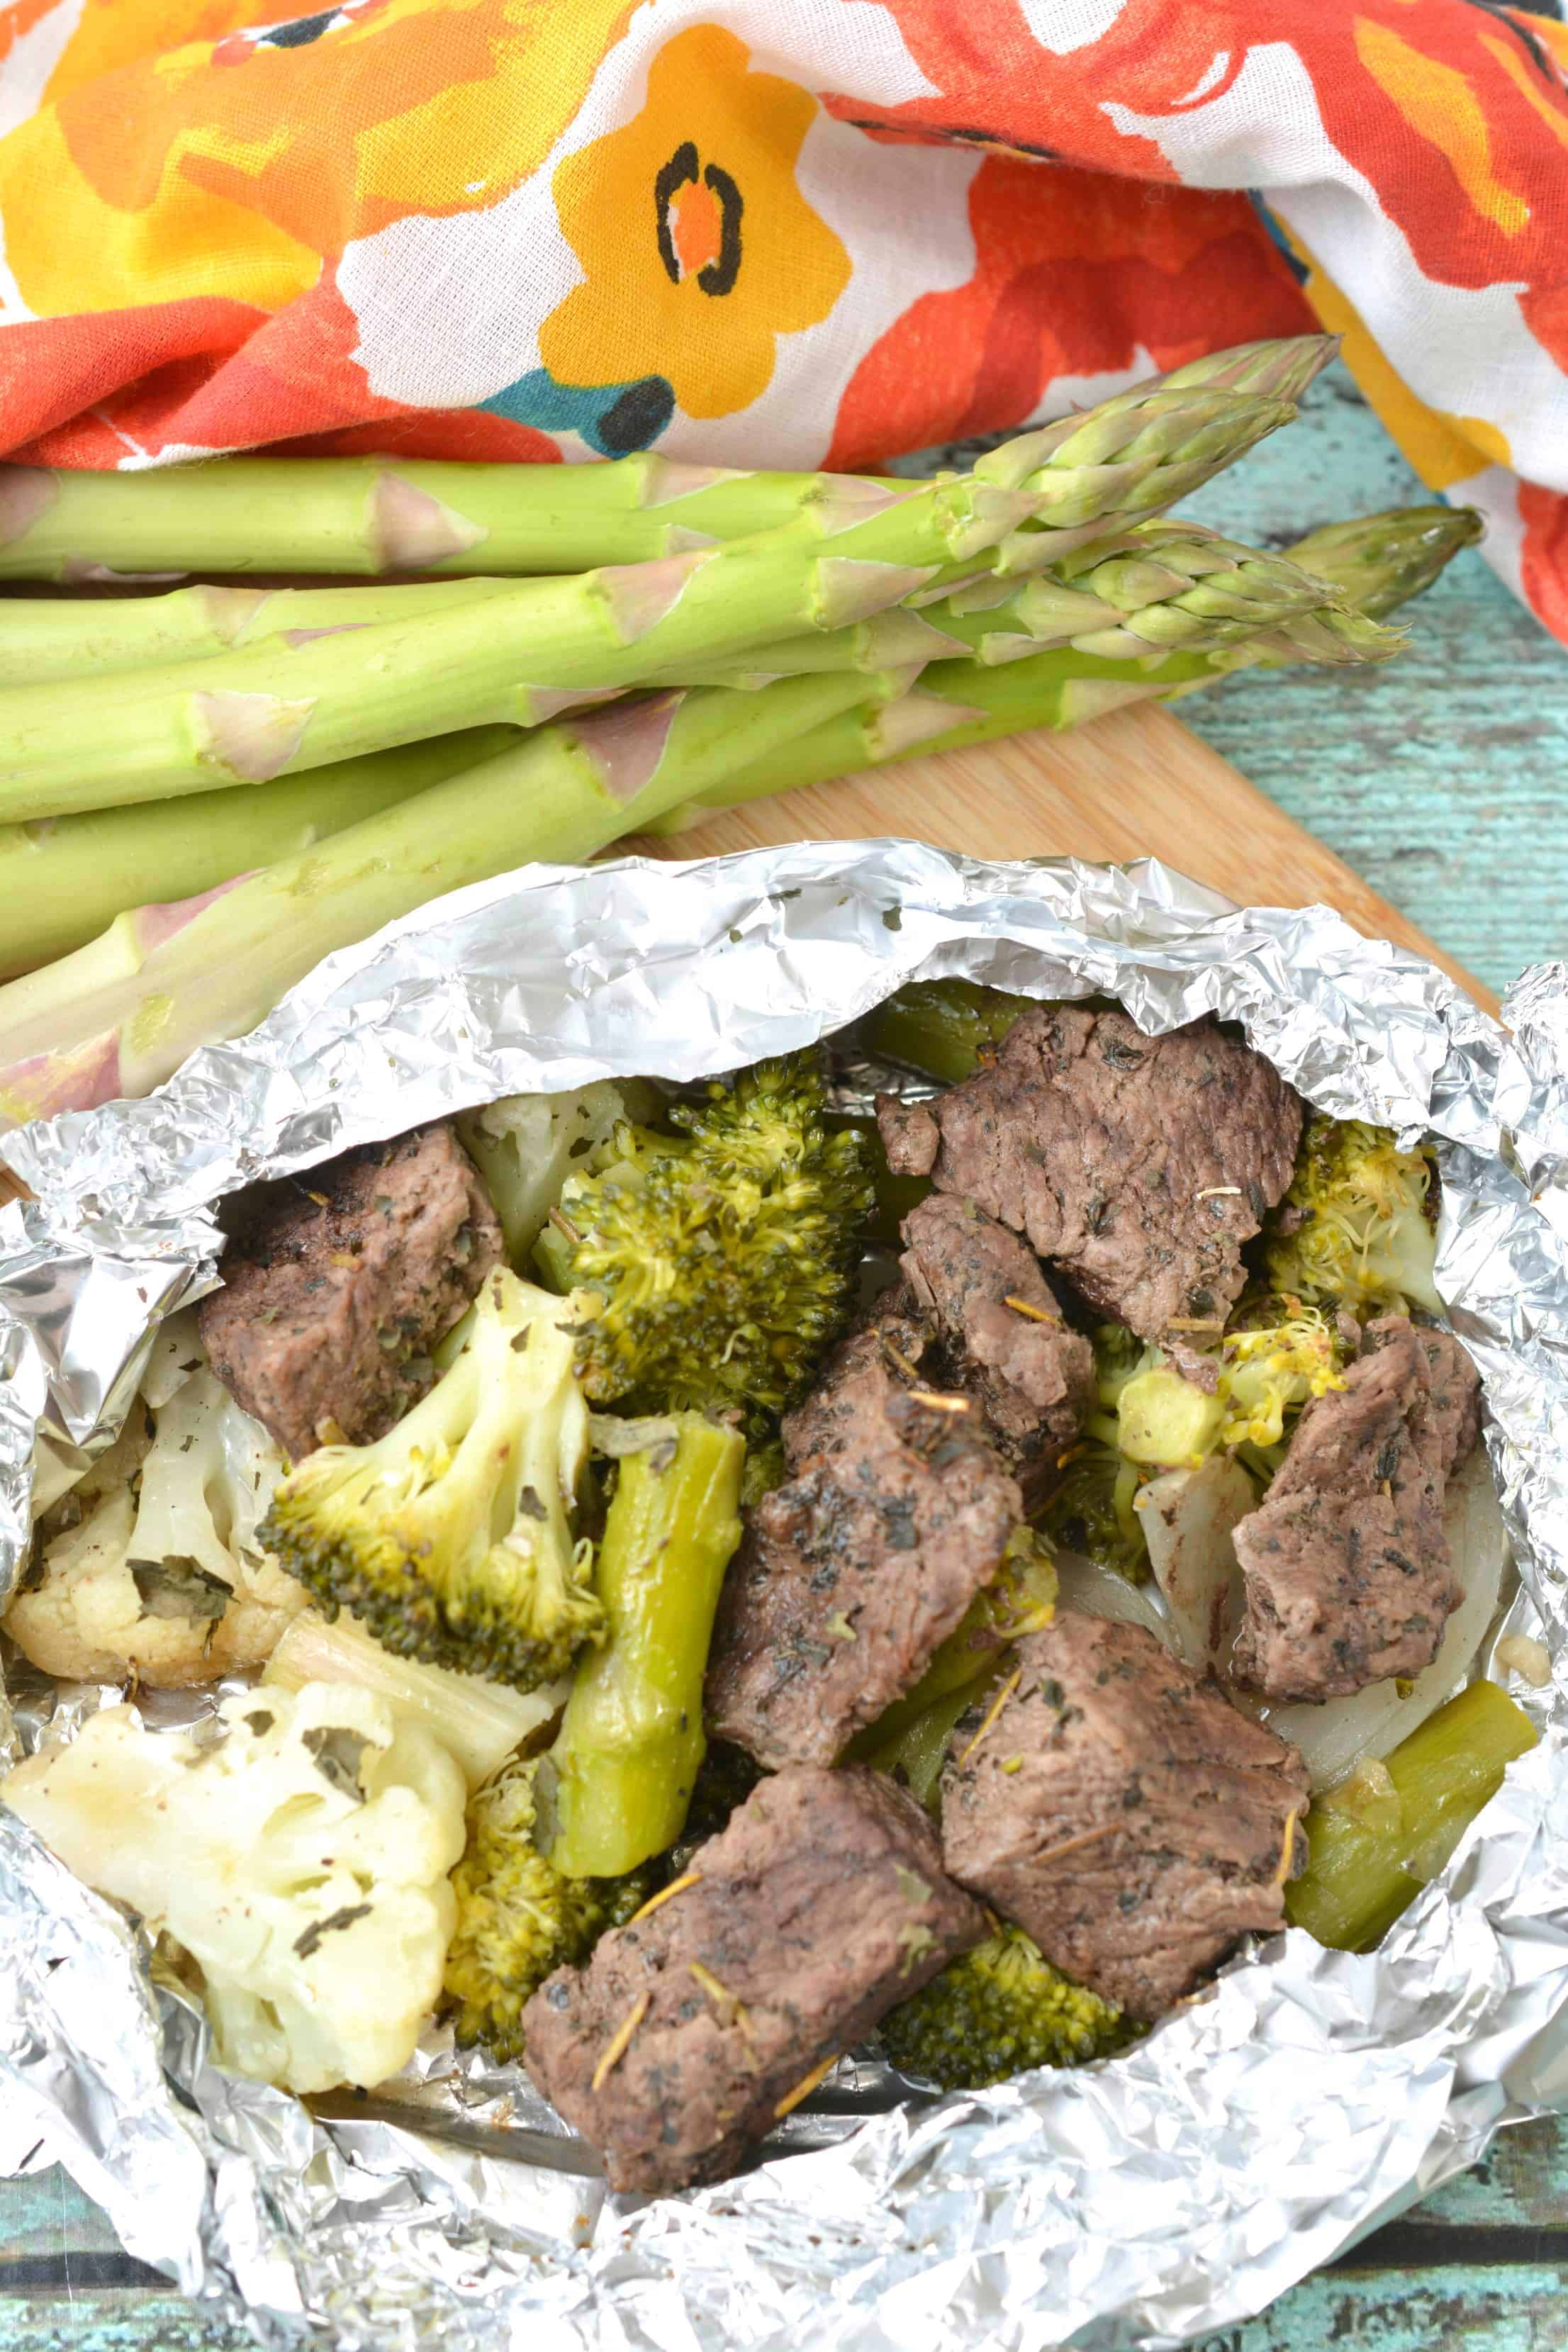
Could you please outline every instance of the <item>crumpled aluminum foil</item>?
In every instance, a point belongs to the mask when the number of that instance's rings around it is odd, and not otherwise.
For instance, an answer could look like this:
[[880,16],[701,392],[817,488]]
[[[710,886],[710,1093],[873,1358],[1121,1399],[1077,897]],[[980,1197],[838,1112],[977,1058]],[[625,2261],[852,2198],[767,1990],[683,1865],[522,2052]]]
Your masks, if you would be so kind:
[[[801,845],[710,862],[531,870],[463,893],[325,962],[251,1038],[199,1055],[158,1097],[28,1129],[4,1148],[43,1201],[0,1215],[0,1590],[23,1555],[33,1443],[95,1451],[132,1394],[153,1321],[213,1283],[220,1194],[496,1095],[641,1072],[689,1080],[838,1031],[910,978],[963,974],[1044,996],[1111,992],[1151,1031],[1212,1011],[1232,1020],[1321,1108],[1437,1137],[1446,1197],[1438,1279],[1487,1386],[1489,1445],[1525,1583],[1510,1622],[1549,1647],[1552,1686],[1513,1685],[1544,1737],[1374,1958],[1336,1955],[1293,1933],[1232,1964],[1208,1995],[1109,2067],[1028,2078],[989,2093],[899,2105],[882,2070],[849,2062],[743,2178],[674,2200],[616,2200],[517,2070],[491,2071],[435,2033],[398,2086],[303,2105],[212,2068],[198,2013],[153,1971],[132,1929],[0,1810],[0,2170],[60,2160],[106,2205],[127,2246],[279,2346],[508,2347],[863,2352],[1172,2346],[1238,2320],[1484,2151],[1492,2132],[1568,2093],[1568,967],[1527,973],[1500,1030],[1434,969],[1323,911],[1241,910],[1157,865],[982,864],[905,842]],[[60,1722],[103,1694],[64,1696]]]

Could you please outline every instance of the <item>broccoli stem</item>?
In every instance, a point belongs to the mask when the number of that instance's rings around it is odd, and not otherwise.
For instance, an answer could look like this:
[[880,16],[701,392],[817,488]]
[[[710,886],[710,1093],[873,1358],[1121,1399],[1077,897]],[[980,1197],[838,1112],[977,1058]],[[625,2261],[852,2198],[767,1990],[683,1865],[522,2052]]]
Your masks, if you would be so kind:
[[740,1537],[739,1495],[745,1449],[739,1433],[697,1414],[677,1414],[678,1438],[623,1459],[599,1556],[596,1587],[610,1626],[607,1643],[580,1666],[551,1760],[554,1835],[547,1852],[553,1867],[573,1877],[615,1877],[670,1845],[681,1832],[706,1743],[702,1725],[702,1687],[714,1616],[725,1570]]
[[[382,457],[324,459],[236,458],[132,475],[9,467],[11,528],[0,555],[0,578],[61,581],[95,567],[119,572],[560,574],[660,559],[699,545],[772,530],[814,510],[866,511],[882,488],[903,493],[908,483],[830,475],[746,471],[676,464],[649,453],[602,465],[576,466],[403,460]],[[1331,337],[1309,336],[1252,344],[1210,355],[1105,404],[1121,410],[1157,389],[1197,394],[1217,392],[1278,403],[1293,402],[1337,348]],[[1101,499],[1109,488],[1148,491],[1142,511],[1185,494],[1188,433],[1165,448],[1137,453],[1148,465],[1134,481],[1092,486]],[[1144,477],[1155,470],[1171,482],[1163,498]],[[1081,419],[1046,430],[1066,441]],[[1106,461],[1090,454],[1075,461],[1088,468]]]
[[1536,1744],[1537,1733],[1523,1711],[1496,1685],[1481,1679],[1439,1709],[1385,1758],[1385,1771],[1365,1769],[1314,1801],[1306,1821],[1310,1866],[1286,1891],[1287,1916],[1327,1946],[1356,1951],[1372,1948],[1450,1855],[1465,1829],[1500,1787],[1507,1764]]

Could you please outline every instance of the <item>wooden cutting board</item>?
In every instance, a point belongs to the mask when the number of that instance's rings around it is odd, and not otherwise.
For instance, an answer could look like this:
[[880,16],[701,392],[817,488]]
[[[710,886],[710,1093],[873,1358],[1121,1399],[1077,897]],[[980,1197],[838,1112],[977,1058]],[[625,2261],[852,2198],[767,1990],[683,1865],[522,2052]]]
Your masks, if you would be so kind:
[[631,845],[663,857],[685,857],[809,838],[844,839],[889,835],[921,837],[938,845],[996,858],[1051,855],[1114,861],[1152,856],[1243,904],[1335,907],[1362,932],[1405,945],[1444,969],[1488,1012],[1498,1011],[1496,996],[1378,895],[1354,872],[1162,707],[1134,706],[1062,736],[1042,730],[922,759],[756,803],[718,815],[694,830]]

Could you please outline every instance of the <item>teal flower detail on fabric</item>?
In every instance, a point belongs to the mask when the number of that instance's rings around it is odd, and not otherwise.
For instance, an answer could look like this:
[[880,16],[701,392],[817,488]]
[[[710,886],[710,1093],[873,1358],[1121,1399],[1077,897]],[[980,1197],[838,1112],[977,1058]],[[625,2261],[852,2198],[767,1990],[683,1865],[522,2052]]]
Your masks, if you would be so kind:
[[668,426],[675,406],[674,390],[667,379],[658,373],[621,383],[583,388],[560,384],[544,368],[533,370],[479,404],[485,410],[552,434],[574,433],[601,457],[616,457],[648,447]]

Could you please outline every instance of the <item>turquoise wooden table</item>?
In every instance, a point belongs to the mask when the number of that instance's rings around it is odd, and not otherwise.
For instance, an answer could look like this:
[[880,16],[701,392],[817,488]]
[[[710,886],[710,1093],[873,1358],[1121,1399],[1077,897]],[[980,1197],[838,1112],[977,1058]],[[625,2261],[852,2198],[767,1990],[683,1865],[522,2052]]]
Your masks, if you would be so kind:
[[[1483,980],[1502,990],[1526,963],[1568,951],[1568,830],[1562,810],[1568,763],[1568,658],[1510,599],[1475,554],[1467,552],[1414,613],[1414,647],[1384,673],[1286,672],[1185,701],[1182,717]],[[1487,2167],[1457,2181],[1246,2326],[1210,2341],[1211,2352],[1562,2352],[1568,2344],[1568,2125],[1546,2121],[1504,2135]],[[238,2345],[121,2254],[103,2218],[58,2171],[0,2185],[0,2352],[214,2352]],[[1335,370],[1309,394],[1305,418],[1185,509],[1244,539],[1280,546],[1323,521],[1424,495],[1343,375]]]

